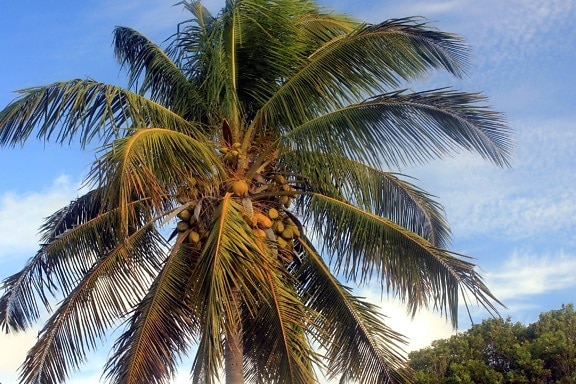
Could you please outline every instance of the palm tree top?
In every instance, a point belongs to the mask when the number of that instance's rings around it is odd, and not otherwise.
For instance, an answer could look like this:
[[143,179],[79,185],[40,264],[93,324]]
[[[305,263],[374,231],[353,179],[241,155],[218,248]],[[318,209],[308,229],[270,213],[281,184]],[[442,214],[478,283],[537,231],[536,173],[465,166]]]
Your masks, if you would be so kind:
[[213,383],[224,369],[227,383],[312,383],[317,369],[342,382],[382,383],[407,381],[410,375],[401,351],[405,338],[387,326],[378,308],[353,293],[346,285],[381,284],[382,290],[400,299],[413,316],[420,308],[433,307],[457,325],[460,300],[469,296],[493,314],[500,303],[485,285],[470,258],[448,251],[450,232],[442,207],[404,175],[393,173],[397,169],[470,150],[499,166],[509,166],[513,140],[502,115],[490,109],[483,94],[444,89],[415,92],[401,89],[406,83],[438,69],[459,77],[467,72],[468,48],[458,36],[436,30],[420,18],[393,19],[372,25],[326,10],[309,0],[228,0],[221,12],[213,16],[198,0],[180,3],[190,14],[163,48],[131,28],[119,27],[114,30],[114,54],[128,75],[128,89],[86,78],[26,89],[0,112],[0,146],[23,144],[32,136],[61,143],[99,146],[100,152],[85,180],[90,191],[46,219],[39,249],[21,271],[5,279],[0,304],[0,326],[8,332],[25,330],[37,322],[45,308],[51,313],[21,369],[22,383],[62,383],[114,328],[122,329],[105,368],[105,379],[115,383],[166,383],[174,375],[181,357],[194,350],[192,382]]

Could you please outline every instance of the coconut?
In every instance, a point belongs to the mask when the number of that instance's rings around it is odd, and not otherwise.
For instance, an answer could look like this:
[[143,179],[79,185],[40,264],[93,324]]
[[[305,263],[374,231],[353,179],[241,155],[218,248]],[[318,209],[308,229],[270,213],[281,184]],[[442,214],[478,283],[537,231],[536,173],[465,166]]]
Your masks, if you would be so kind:
[[286,247],[288,244],[286,240],[281,237],[277,237],[276,241],[280,249],[286,248]]
[[290,228],[285,228],[280,235],[282,235],[280,236],[286,240],[289,240],[293,238],[294,235],[292,229]]
[[268,217],[273,220],[278,218],[279,217],[279,213],[277,209],[273,208],[270,208],[268,212]]
[[254,228],[253,231],[256,237],[259,238],[265,238],[266,236],[266,232],[263,230],[259,228]]
[[293,225],[286,225],[285,227],[286,229],[290,229],[292,232],[294,237],[298,237],[300,236],[300,232],[297,226]]
[[284,176],[279,174],[275,174],[273,180],[278,184],[285,184],[286,182],[286,180]]
[[189,220],[192,215],[192,214],[189,209],[184,209],[178,213],[177,217],[184,221],[185,221]]
[[245,196],[248,192],[249,188],[248,183],[244,180],[237,180],[232,186],[232,190],[235,195],[240,196]]
[[280,204],[285,205],[289,203],[290,202],[290,198],[288,196],[282,195],[284,196],[280,196],[279,201]]
[[188,222],[184,221],[179,221],[176,227],[179,232],[183,232],[189,229],[189,225]]
[[266,216],[260,213],[256,213],[254,216],[254,218],[257,224],[260,224],[262,227],[267,228],[271,228],[273,224],[271,220]]
[[198,243],[200,239],[200,234],[194,231],[190,231],[189,235],[188,236],[188,240],[192,243]]
[[273,230],[277,233],[279,234],[283,232],[285,228],[284,224],[280,221],[275,221],[273,225]]

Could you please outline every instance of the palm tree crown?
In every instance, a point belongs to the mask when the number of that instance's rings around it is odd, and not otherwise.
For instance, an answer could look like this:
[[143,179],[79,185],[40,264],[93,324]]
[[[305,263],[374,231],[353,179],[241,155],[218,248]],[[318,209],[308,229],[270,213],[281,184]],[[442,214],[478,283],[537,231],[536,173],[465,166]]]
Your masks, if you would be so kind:
[[[115,55],[129,73],[129,89],[87,80],[75,80],[26,89],[0,113],[0,145],[16,145],[35,135],[42,139],[100,146],[100,153],[85,181],[90,191],[46,219],[40,249],[20,272],[5,279],[0,304],[0,324],[5,331],[23,331],[35,323],[46,308],[51,314],[20,370],[22,383],[61,383],[82,364],[112,328],[124,324],[105,369],[105,376],[113,383],[167,383],[174,374],[182,355],[195,351],[191,376],[194,383],[213,383],[224,370],[228,383],[313,383],[316,367],[342,382],[377,383],[406,381],[409,376],[401,350],[404,338],[385,325],[377,307],[356,296],[344,284],[377,283],[405,303],[410,314],[431,305],[456,324],[460,293],[469,294],[491,312],[498,303],[466,258],[446,250],[450,233],[441,207],[424,192],[391,170],[456,153],[461,149],[474,151],[501,167],[509,164],[510,134],[501,115],[486,108],[484,96],[445,89],[416,93],[398,90],[401,84],[438,68],[460,77],[465,71],[466,47],[458,37],[432,29],[420,19],[407,18],[369,24],[323,10],[311,0],[227,0],[224,9],[215,17],[198,1],[181,2],[192,18],[180,24],[165,50],[130,28],[116,28],[114,36]],[[64,298],[51,312],[52,296]]]

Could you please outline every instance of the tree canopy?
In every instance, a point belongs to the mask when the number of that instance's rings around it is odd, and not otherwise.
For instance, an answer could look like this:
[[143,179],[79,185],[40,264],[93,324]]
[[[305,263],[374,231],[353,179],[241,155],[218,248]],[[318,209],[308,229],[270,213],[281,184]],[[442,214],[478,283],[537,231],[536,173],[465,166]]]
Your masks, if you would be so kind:
[[576,382],[576,314],[572,303],[560,309],[542,313],[537,322],[527,325],[498,318],[485,320],[480,324],[474,325],[467,331],[445,340],[434,341],[431,347],[410,353],[410,365],[415,371],[415,383],[424,384],[481,383],[502,383],[567,384]]

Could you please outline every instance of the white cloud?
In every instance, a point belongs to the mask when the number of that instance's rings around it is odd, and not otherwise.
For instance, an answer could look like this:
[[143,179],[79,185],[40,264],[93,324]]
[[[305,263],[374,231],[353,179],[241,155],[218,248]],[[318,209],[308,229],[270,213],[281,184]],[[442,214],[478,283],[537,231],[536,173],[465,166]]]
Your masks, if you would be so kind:
[[25,333],[11,334],[0,333],[0,345],[2,346],[0,349],[0,383],[17,383],[17,369],[24,361],[28,349],[32,347],[36,340],[37,330],[32,329]]
[[77,196],[78,184],[74,183],[66,176],[60,176],[47,188],[38,192],[30,192],[19,194],[7,191],[0,195],[0,237],[0,259],[14,254],[34,252],[39,241],[38,230],[45,218],[68,203]]
[[552,254],[539,255],[534,253],[516,251],[494,272],[486,273],[486,279],[494,294],[500,299],[504,301],[524,298],[560,290],[569,289],[576,286],[576,254],[570,254],[562,251]]
[[521,240],[529,238],[541,242],[560,241],[565,245],[576,245],[576,200],[573,195],[575,179],[573,165],[576,159],[572,143],[576,142],[576,128],[571,117],[567,116],[562,119],[540,122],[512,123],[516,131],[516,151],[511,169],[501,169],[473,154],[463,154],[451,159],[435,162],[420,168],[404,170],[421,180],[415,183],[435,196],[445,206],[455,239],[474,239],[481,235],[489,235],[495,240]]
[[407,337],[409,343],[405,348],[407,352],[417,350],[429,346],[433,340],[448,338],[456,332],[452,327],[450,323],[445,317],[441,317],[439,313],[424,309],[418,311],[413,319],[407,314],[406,307],[396,300],[390,298],[382,297],[379,291],[375,291],[367,289],[362,289],[354,293],[359,296],[364,297],[370,302],[379,306],[382,314],[386,316],[385,323],[391,328]]

